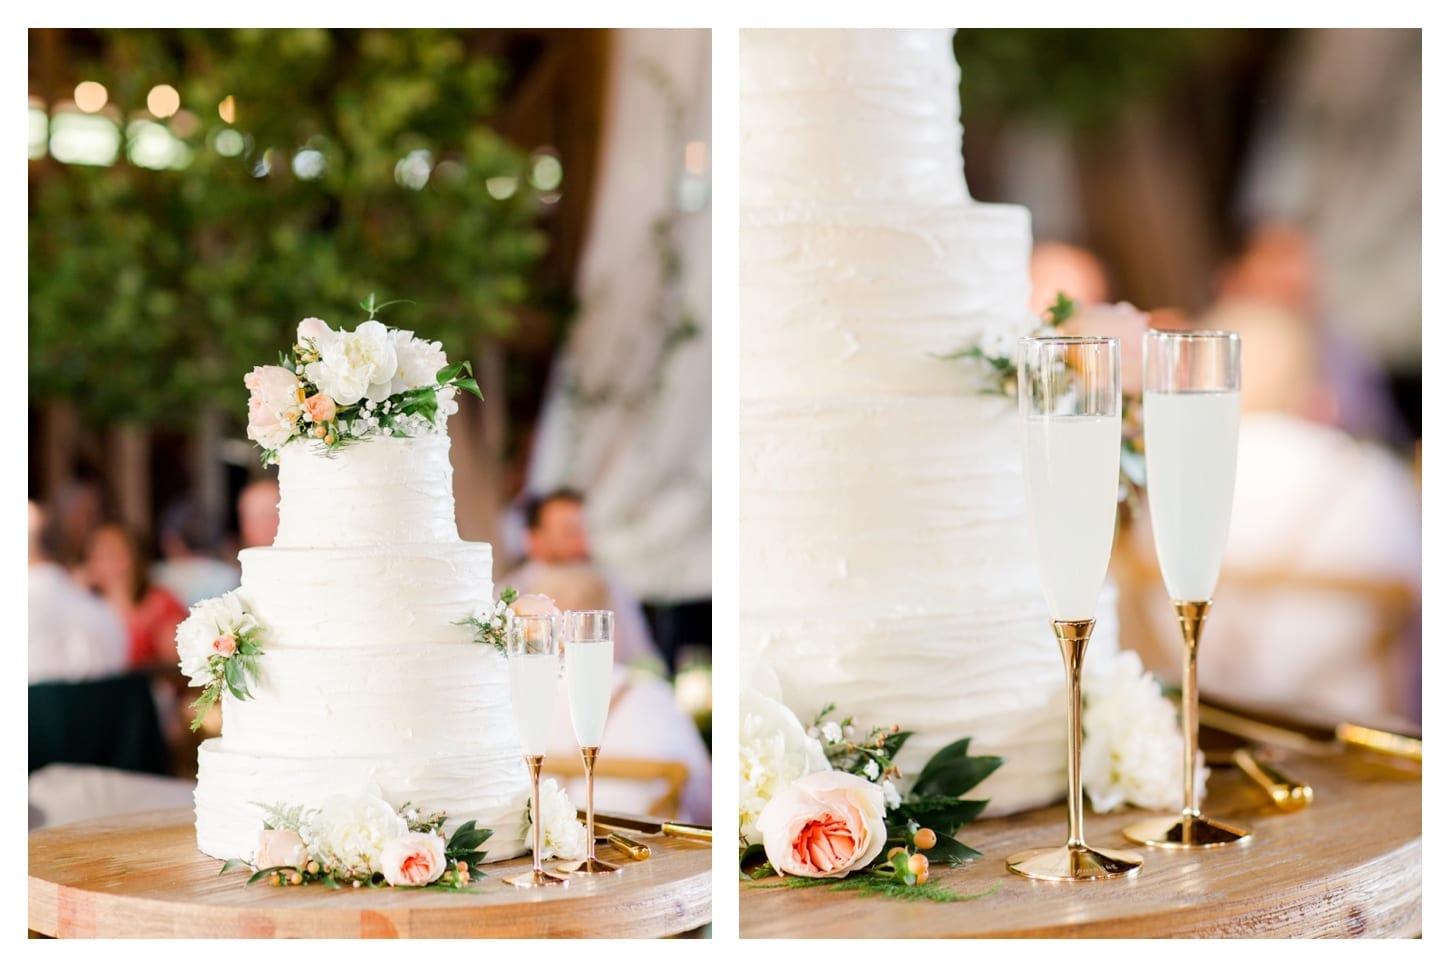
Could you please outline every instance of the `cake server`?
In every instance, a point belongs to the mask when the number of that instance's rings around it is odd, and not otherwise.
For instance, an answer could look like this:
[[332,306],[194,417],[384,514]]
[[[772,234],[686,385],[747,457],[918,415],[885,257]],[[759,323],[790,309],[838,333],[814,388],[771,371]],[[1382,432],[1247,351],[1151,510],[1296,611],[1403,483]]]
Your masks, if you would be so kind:
[[681,838],[701,842],[713,842],[713,833],[712,828],[645,817],[622,814],[608,814],[595,810],[595,826],[610,827],[648,834],[656,834]]

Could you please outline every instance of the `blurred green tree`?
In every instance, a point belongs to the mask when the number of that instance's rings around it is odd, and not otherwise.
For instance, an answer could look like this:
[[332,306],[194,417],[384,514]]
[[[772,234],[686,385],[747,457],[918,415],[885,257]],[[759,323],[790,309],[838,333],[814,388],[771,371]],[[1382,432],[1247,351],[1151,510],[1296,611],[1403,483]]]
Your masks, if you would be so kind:
[[[200,408],[219,407],[238,428],[246,416],[242,374],[290,346],[298,319],[312,315],[349,328],[366,317],[357,304],[368,292],[413,303],[388,307],[383,321],[442,341],[452,358],[463,358],[478,336],[507,334],[529,289],[530,270],[545,250],[529,157],[488,126],[505,76],[500,62],[473,54],[457,32],[434,30],[188,30],[96,30],[72,51],[78,72],[106,84],[111,114],[122,124],[123,148],[112,165],[32,163],[29,191],[29,384],[32,403],[64,398],[96,421],[192,427]],[[151,169],[131,160],[150,123],[165,125],[190,159],[176,168]],[[182,110],[164,120],[146,113],[148,91],[163,82],[179,90]]]

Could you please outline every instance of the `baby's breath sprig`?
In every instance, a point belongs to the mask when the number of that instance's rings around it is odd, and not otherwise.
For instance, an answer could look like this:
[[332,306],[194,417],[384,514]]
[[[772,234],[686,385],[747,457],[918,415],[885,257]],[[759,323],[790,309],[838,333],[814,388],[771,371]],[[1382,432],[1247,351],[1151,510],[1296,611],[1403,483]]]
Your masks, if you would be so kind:
[[519,597],[519,592],[511,586],[505,586],[492,606],[485,607],[464,619],[455,623],[469,627],[473,632],[473,640],[477,643],[491,645],[501,653],[507,652],[507,632],[510,606]]

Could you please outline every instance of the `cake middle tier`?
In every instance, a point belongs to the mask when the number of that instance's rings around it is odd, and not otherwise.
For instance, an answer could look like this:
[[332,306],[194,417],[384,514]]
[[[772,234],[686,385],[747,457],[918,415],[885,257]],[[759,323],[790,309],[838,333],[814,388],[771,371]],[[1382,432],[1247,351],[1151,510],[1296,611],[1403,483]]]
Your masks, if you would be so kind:
[[342,653],[366,645],[402,647],[412,644],[461,644],[471,641],[471,631],[458,623],[492,600],[492,560],[490,544],[455,540],[437,543],[398,544],[363,547],[260,547],[241,550],[241,594],[263,628],[267,651],[319,649]]

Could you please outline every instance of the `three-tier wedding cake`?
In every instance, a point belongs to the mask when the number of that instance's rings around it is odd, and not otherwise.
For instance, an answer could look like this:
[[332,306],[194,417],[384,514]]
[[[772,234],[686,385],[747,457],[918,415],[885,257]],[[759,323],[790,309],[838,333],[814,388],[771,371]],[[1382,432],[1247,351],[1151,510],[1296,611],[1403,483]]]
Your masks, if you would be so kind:
[[[967,365],[939,358],[973,343],[1004,347],[1039,324],[1029,313],[1030,224],[1025,208],[972,201],[963,177],[958,66],[945,30],[748,30],[741,39],[741,607],[745,681],[766,681],[805,723],[829,703],[867,726],[896,724],[915,733],[895,761],[908,778],[947,742],[970,736],[972,754],[1004,756],[1006,764],[970,794],[991,800],[988,816],[1037,806],[1061,797],[1067,784],[1064,673],[1030,550],[1014,401],[982,394]],[[1104,606],[1088,661],[1117,649],[1112,609]]]
[[[371,349],[386,355],[393,383],[375,381],[371,396],[351,397],[343,375],[315,368],[329,357],[304,336],[296,374],[281,367],[261,367],[247,380],[253,394],[250,433],[279,465],[280,523],[274,545],[243,550],[237,603],[256,627],[262,653],[249,659],[252,679],[236,681],[243,696],[222,687],[222,734],[201,744],[195,797],[197,846],[214,857],[251,859],[270,807],[315,807],[337,794],[378,797],[396,810],[409,805],[423,814],[446,812],[450,829],[469,820],[494,832],[485,847],[490,861],[523,853],[529,784],[511,712],[506,660],[495,648],[477,643],[461,620],[492,605],[492,558],[489,544],[461,541],[456,527],[446,418],[455,388],[435,386],[439,347],[379,326],[371,348],[360,338],[336,351],[336,360]],[[226,665],[226,658],[203,654],[190,660],[196,681]],[[338,335],[310,319],[319,340]],[[224,639],[226,654],[236,647],[234,634]],[[411,352],[417,373],[405,373]]]

